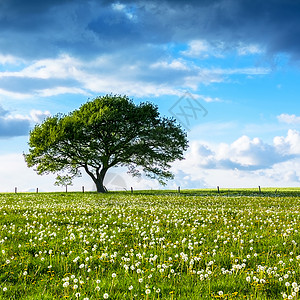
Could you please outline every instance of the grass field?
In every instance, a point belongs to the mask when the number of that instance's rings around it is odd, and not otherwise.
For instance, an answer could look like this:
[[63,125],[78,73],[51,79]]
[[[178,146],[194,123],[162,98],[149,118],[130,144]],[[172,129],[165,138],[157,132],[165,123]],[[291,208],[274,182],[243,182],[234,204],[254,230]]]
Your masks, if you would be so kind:
[[127,193],[109,193],[104,195],[86,193],[0,194],[0,299],[185,299],[299,299],[300,275],[300,189],[264,189],[261,194],[254,190],[223,190],[219,193],[207,190],[174,192],[159,191]]

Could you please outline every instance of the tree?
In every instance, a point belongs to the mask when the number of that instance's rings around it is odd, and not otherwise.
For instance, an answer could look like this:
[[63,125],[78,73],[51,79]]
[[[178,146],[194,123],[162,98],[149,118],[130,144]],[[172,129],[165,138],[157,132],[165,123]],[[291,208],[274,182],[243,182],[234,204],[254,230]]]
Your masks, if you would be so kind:
[[78,109],[66,115],[59,114],[48,118],[41,124],[37,124],[30,133],[29,142],[29,153],[24,155],[28,167],[34,167],[38,174],[57,173],[61,172],[69,174],[72,178],[81,174],[82,169],[91,177],[95,184],[98,192],[106,192],[103,182],[108,169],[117,166],[127,166],[129,173],[134,176],[141,176],[140,169],[149,177],[158,180],[161,184],[165,184],[165,179],[173,179],[173,174],[169,171],[170,163],[178,159],[183,159],[183,152],[188,148],[186,134],[173,118],[160,117],[157,106],[147,102],[136,105],[126,96],[106,95],[87,102]]
[[55,181],[54,185],[59,186],[65,186],[66,190],[67,193],[67,187],[68,185],[72,185],[72,176],[66,175],[58,175],[56,179],[56,183]]

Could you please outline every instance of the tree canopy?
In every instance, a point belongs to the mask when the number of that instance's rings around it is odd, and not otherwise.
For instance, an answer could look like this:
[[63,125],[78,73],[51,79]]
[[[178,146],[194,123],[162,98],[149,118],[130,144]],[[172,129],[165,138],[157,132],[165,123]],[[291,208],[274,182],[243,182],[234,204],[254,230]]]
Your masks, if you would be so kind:
[[183,159],[183,153],[187,148],[187,138],[186,134],[173,118],[160,117],[157,106],[147,102],[136,105],[127,96],[107,95],[98,97],[84,104],[78,109],[66,115],[60,114],[47,118],[43,123],[37,124],[30,133],[29,142],[29,153],[24,155],[28,167],[34,167],[38,174],[57,173],[67,172],[70,177],[77,176],[83,169],[91,177],[95,184],[98,192],[105,192],[106,190],[103,184],[104,178],[109,168],[119,166],[128,166],[128,172],[135,176],[139,176],[141,169],[148,177],[156,179],[163,185],[166,179],[170,179],[174,176],[169,170],[171,162]]

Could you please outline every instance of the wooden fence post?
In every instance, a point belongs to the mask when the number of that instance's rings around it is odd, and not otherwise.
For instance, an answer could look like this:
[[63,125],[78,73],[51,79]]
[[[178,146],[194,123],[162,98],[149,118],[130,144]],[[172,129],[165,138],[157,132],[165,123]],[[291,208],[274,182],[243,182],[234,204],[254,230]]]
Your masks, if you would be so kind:
[[178,193],[180,193],[180,185],[178,188]]
[[15,193],[17,193],[17,187],[15,187]]
[[217,192],[220,193],[220,190],[218,185],[217,188]]
[[133,187],[131,187],[131,193],[133,193]]
[[259,187],[259,193],[261,193],[261,187],[259,185],[258,189]]
[[84,186],[82,186],[82,190],[83,194],[85,191],[84,190]]

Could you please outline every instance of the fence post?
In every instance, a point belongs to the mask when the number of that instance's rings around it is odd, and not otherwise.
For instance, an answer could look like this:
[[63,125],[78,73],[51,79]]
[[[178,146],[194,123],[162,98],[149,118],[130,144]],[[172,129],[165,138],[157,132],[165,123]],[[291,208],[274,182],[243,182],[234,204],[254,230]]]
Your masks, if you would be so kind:
[[67,184],[65,187],[65,191],[67,194]]
[[258,189],[259,187],[259,193],[261,193],[261,187],[259,185]]
[[131,187],[131,193],[133,193],[133,187]]
[[37,187],[36,189],[36,193],[40,192],[39,191]]
[[217,188],[217,192],[220,193],[220,190],[218,185]]
[[85,191],[84,190],[84,186],[82,186],[82,190],[83,194]]
[[15,193],[17,193],[17,187],[15,187]]
[[178,193],[180,193],[180,185],[178,188]]

